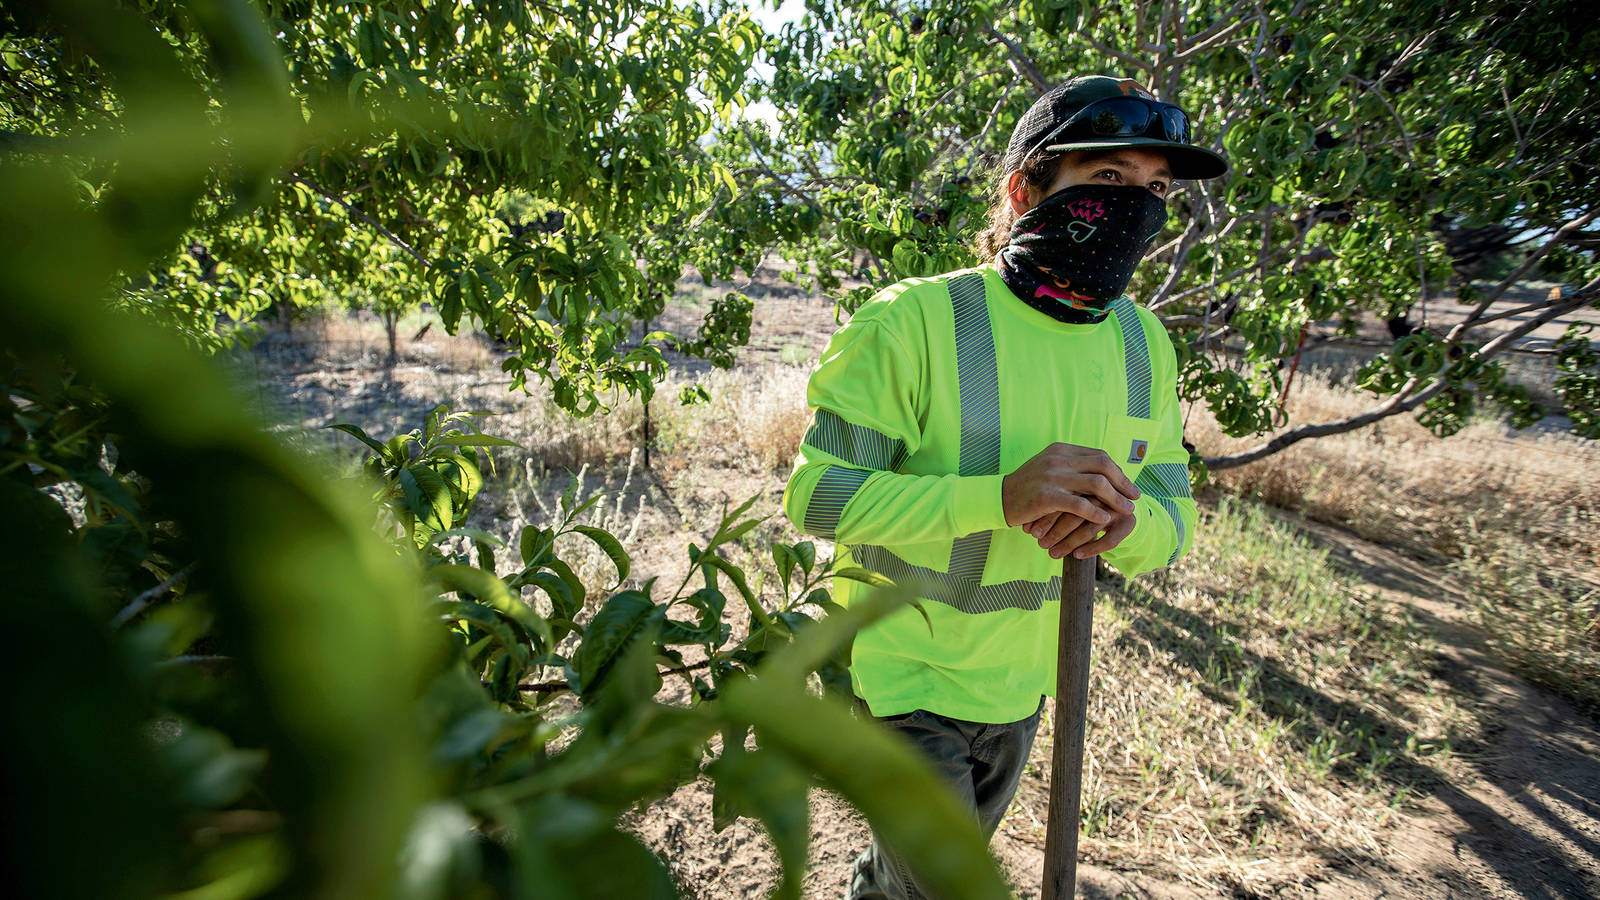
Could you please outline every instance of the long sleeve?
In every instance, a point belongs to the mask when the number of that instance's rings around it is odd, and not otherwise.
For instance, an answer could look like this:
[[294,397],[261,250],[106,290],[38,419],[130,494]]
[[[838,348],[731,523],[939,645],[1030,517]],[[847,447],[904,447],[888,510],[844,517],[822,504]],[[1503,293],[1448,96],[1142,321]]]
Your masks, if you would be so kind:
[[927,410],[927,351],[922,342],[901,340],[894,334],[886,299],[864,307],[830,341],[807,387],[807,401],[817,411],[802,444],[782,501],[786,515],[804,533],[849,544],[911,544],[947,540],[986,529],[1005,527],[999,475],[913,474],[899,471],[904,461],[922,446]]
[[1176,354],[1166,331],[1151,313],[1140,311],[1151,352],[1152,372],[1151,412],[1158,425],[1157,436],[1149,448],[1148,457],[1133,482],[1142,494],[1136,502],[1136,525],[1131,535],[1105,555],[1107,561],[1128,577],[1170,565],[1191,547],[1198,517],[1197,508],[1191,494],[1188,473],[1189,452],[1182,445],[1182,423],[1176,390]]

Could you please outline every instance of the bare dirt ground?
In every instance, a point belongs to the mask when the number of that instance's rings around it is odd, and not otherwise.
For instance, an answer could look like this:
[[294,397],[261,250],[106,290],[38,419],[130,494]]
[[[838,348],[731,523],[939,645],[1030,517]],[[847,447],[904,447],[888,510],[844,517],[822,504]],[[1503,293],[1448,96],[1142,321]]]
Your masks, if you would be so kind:
[[1335,558],[1374,587],[1408,605],[1437,635],[1440,665],[1452,687],[1479,703],[1481,719],[1493,727],[1485,746],[1473,749],[1468,760],[1472,777],[1433,785],[1389,841],[1390,857],[1356,871],[1333,870],[1314,895],[1319,898],[1585,898],[1600,897],[1600,729],[1560,697],[1530,685],[1501,667],[1484,651],[1481,633],[1464,619],[1461,592],[1429,567],[1335,528],[1302,520],[1295,523],[1334,551]]

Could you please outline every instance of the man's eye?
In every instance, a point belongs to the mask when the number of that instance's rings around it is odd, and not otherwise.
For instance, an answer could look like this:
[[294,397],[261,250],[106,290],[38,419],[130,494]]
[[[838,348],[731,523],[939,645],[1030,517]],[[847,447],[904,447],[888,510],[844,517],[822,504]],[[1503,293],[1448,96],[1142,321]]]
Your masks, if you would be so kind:
[[1153,182],[1149,185],[1149,189],[1154,193],[1160,195],[1166,194],[1169,188],[1167,184],[1159,182]]
[[1097,177],[1108,177],[1114,180],[1120,179],[1120,171],[1109,169],[1107,170],[1103,170],[1097,174]]

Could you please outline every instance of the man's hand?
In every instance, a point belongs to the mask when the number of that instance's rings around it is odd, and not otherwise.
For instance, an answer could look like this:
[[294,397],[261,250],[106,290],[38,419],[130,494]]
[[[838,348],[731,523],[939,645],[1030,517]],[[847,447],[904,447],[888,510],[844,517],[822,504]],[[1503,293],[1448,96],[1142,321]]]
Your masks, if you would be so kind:
[[1114,516],[1108,526],[1102,526],[1065,513],[1048,515],[1024,526],[1024,530],[1037,539],[1041,547],[1049,551],[1051,556],[1058,559],[1072,552],[1079,560],[1101,554],[1115,547],[1130,534],[1136,523],[1136,516],[1132,514]]
[[1022,525],[1056,559],[1076,551],[1077,558],[1086,558],[1110,550],[1130,534],[1135,523],[1133,500],[1141,494],[1104,451],[1062,443],[1052,444],[1002,480],[1002,505],[1008,525]]

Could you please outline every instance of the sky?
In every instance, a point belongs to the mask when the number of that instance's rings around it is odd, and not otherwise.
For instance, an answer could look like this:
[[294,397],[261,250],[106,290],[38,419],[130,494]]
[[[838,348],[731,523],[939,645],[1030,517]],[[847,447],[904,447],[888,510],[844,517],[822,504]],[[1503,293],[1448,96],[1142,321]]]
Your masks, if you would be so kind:
[[[805,13],[804,0],[784,0],[774,9],[772,0],[760,0],[748,7],[753,18],[769,33],[775,33],[785,24],[798,20]],[[766,100],[745,107],[743,114],[746,118],[763,121],[776,126],[776,107]],[[756,78],[769,82],[774,72],[773,67],[765,62],[758,62],[755,67]]]

